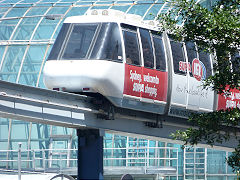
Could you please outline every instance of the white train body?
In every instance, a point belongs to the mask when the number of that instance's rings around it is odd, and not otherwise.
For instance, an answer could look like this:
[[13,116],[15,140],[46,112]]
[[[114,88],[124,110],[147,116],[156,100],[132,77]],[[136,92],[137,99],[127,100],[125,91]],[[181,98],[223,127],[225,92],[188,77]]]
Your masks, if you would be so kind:
[[[74,92],[97,92],[101,94],[105,94],[113,97],[117,97],[122,98],[123,87],[122,85],[124,82],[124,67],[123,63],[116,63],[109,61],[91,60],[91,66],[89,60],[85,60],[79,61],[78,60],[64,61],[53,60],[46,63],[44,71],[45,81],[45,85],[50,89],[58,87],[63,91]],[[55,69],[53,74],[52,69]]]
[[75,16],[67,18],[57,38],[44,68],[44,82],[47,88],[52,89],[58,88],[63,91],[72,92],[84,92],[99,93],[105,97],[116,106],[126,108],[160,114],[168,114],[174,116],[187,117],[189,112],[193,111],[208,112],[216,110],[218,105],[216,101],[218,97],[210,90],[205,90],[201,87],[202,81],[208,76],[212,75],[212,61],[209,55],[198,51],[196,47],[193,43],[185,44],[173,41],[165,34],[158,34],[155,22],[151,21],[141,21],[141,16],[131,15],[126,15],[121,12],[113,10],[93,10],[82,16]]

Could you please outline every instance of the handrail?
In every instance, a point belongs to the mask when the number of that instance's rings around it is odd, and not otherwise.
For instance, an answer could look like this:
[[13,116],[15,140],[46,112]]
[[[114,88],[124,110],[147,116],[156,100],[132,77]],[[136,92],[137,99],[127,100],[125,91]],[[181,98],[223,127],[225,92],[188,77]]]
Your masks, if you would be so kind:
[[[69,158],[63,157],[69,152],[71,153],[78,150],[76,149],[33,149],[35,150],[27,149],[23,150],[22,148],[21,152],[21,156],[22,156],[28,152],[32,152],[33,156],[29,159],[25,159],[21,158],[21,162],[31,162],[36,165],[36,161],[47,161],[45,162],[54,161],[60,162],[67,161],[77,161],[77,157],[75,158],[73,157]],[[132,157],[128,155],[128,158],[127,156],[123,157],[104,157],[103,159],[104,161],[111,160],[124,160],[128,161],[133,160],[144,160],[144,162],[146,162],[150,160],[178,160],[177,157],[170,157],[170,153],[169,152],[169,157],[157,157],[156,154],[153,158],[148,156],[149,150],[153,149],[156,150],[164,150],[168,151],[175,150],[174,154],[175,153],[178,153],[178,148],[168,147],[128,147],[124,148],[104,148],[104,150],[126,150],[124,154],[135,153],[130,150],[136,150],[143,149],[146,151],[142,152],[135,152],[140,154],[144,156],[139,157],[141,156],[136,157],[134,154]],[[16,153],[19,151],[17,150],[0,150],[0,156],[6,153]],[[16,162],[19,160],[17,159],[13,159],[6,157],[6,159],[0,159],[0,162]],[[128,163],[144,163],[142,162],[126,162],[126,167]],[[55,158],[52,156],[61,156],[61,158]],[[37,158],[36,154],[39,153],[38,157]],[[18,155],[16,154],[15,158]]]

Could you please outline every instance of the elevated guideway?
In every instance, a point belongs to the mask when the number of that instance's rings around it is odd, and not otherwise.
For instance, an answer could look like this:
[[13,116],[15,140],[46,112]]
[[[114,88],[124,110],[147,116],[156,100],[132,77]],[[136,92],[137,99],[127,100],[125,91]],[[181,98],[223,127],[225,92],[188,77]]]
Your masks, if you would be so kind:
[[[172,140],[169,135],[179,129],[183,130],[191,126],[189,125],[186,119],[176,118],[165,116],[159,116],[152,114],[115,108],[114,116],[114,120],[105,120],[112,116],[111,112],[104,111],[100,106],[94,103],[94,98],[81,95],[72,94],[27,86],[3,81],[0,81],[0,116],[2,117],[16,119],[20,120],[68,127],[80,129],[92,128],[97,129],[101,129],[107,131],[124,135],[132,136],[134,135],[143,136],[143,138],[148,138],[165,141],[170,141],[173,143],[183,143],[179,141]],[[218,149],[231,151],[236,146],[237,142],[234,137],[229,142],[222,144],[216,144],[216,148]],[[204,143],[199,145],[206,147]]]

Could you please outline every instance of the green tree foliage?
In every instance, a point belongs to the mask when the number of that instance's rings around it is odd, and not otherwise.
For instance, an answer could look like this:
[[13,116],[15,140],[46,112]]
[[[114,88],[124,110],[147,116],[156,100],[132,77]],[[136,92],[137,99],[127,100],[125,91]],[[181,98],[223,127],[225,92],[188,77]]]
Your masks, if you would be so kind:
[[[240,79],[240,57],[235,55],[239,52],[240,46],[240,0],[219,0],[213,5],[209,7],[204,6],[194,0],[172,0],[171,2],[172,10],[167,14],[163,14],[158,17],[161,25],[162,30],[167,32],[172,35],[175,40],[187,42],[190,41],[194,41],[200,49],[214,54],[214,75],[205,80],[203,84],[204,88],[211,88],[219,94],[223,94],[228,95],[229,89],[239,89]],[[177,131],[173,136],[177,139],[181,139],[187,144],[196,144],[202,140],[211,145],[215,142],[225,143],[223,141],[228,141],[231,135],[235,136],[239,143],[235,150],[229,158],[227,163],[236,171],[240,171],[240,139],[239,135],[240,119],[240,109],[231,108],[231,109],[216,111],[216,112],[193,115],[189,120],[196,127],[187,129],[185,132]]]

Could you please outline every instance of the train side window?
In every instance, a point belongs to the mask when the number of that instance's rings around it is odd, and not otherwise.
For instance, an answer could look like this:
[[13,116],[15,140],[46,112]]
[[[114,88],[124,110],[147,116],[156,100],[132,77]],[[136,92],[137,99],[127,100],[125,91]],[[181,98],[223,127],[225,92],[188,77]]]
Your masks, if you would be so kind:
[[240,67],[240,52],[239,52],[235,53],[235,54],[231,56],[232,69],[234,73],[239,73]]
[[135,31],[137,30],[136,26],[129,25],[127,24],[121,23],[121,27],[124,29]]
[[[188,59],[188,61],[191,65],[192,63],[192,62],[196,57],[197,59],[197,53],[195,45],[193,42],[187,42],[186,44],[186,48]],[[191,70],[191,68],[189,68],[189,73],[191,77],[193,76]]]
[[122,46],[120,32],[118,25],[119,24],[113,23],[102,23],[102,25],[95,43],[94,46],[93,50],[91,54],[90,59],[100,59],[105,60],[122,61]]
[[162,40],[163,39],[159,36],[154,35],[153,38],[154,47],[155,51],[156,65],[156,69],[162,71],[166,71],[166,61],[165,57],[164,48]]
[[174,70],[175,74],[177,74],[186,75],[187,69],[187,65],[184,57],[183,44],[179,42],[172,41],[170,42],[171,46],[173,59]]
[[143,56],[144,60],[144,67],[151,68],[155,67],[154,66],[154,62],[153,51],[151,40],[150,34],[148,30],[140,28],[140,33],[142,45]]
[[207,78],[212,75],[212,70],[211,65],[210,54],[206,52],[202,51],[200,51],[199,54],[199,59],[204,65],[206,69],[206,78]]
[[126,60],[127,64],[141,65],[140,64],[142,63],[140,63],[139,46],[137,32],[131,31],[129,31],[123,30],[123,33],[125,45]]
[[87,54],[90,48],[90,46],[94,38],[94,35],[96,31],[98,24],[80,24],[82,25],[77,24],[79,25],[74,25],[65,49],[63,54],[62,59],[87,59]]

